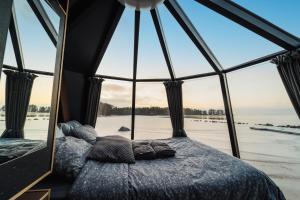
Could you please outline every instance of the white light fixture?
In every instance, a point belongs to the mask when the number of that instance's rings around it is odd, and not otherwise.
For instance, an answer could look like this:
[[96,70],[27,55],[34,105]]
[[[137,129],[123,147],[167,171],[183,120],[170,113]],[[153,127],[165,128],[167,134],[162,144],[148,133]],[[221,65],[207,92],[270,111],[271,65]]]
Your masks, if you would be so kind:
[[151,9],[156,8],[158,4],[160,4],[164,2],[164,0],[117,0],[121,3],[126,6],[132,7],[136,9],[136,10],[147,9]]

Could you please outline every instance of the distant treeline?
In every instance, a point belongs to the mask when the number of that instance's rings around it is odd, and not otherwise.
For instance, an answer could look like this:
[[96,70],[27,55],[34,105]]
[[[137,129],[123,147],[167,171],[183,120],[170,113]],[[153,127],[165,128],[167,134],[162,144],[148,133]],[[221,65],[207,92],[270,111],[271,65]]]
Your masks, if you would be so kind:
[[[51,107],[49,106],[41,106],[33,105],[29,105],[28,108],[28,112],[44,113],[50,113]],[[5,106],[3,106],[5,105],[1,106],[0,111],[4,111],[3,112],[5,111]]]
[[[100,102],[100,105],[98,111],[98,115],[106,116],[115,115],[131,115],[132,110],[131,107],[121,107],[123,108],[116,107],[110,104]],[[135,109],[136,116],[137,115],[168,115],[169,111],[167,107],[140,107]],[[224,111],[222,110],[209,109],[208,111],[204,110],[185,108],[184,111],[185,115],[224,115]]]

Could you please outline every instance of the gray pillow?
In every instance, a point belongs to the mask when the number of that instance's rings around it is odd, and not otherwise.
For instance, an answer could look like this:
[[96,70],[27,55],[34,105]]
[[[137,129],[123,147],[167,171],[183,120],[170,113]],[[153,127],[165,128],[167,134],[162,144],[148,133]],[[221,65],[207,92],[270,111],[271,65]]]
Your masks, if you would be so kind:
[[79,139],[72,137],[67,136],[67,137],[60,138],[56,139],[56,148],[54,164],[54,170],[57,174],[65,177],[71,180],[75,180],[75,179],[80,172],[86,161],[86,159],[88,152],[92,146],[92,145],[81,139]]
[[156,158],[156,154],[154,150],[150,144],[149,142],[134,142],[132,143],[134,155],[136,160],[149,160],[154,159]]
[[96,143],[93,147],[89,153],[88,158],[94,160],[100,161],[101,162],[122,163],[128,163],[130,164],[135,163],[135,160],[133,151],[132,146],[132,142],[126,138],[125,138],[121,136],[107,136],[105,137],[97,137],[97,139]]
[[65,122],[67,123],[62,123],[58,124],[59,128],[61,128],[65,136],[71,136],[72,131],[74,128],[82,126],[78,121],[72,120],[74,121]]
[[154,150],[156,155],[156,158],[161,158],[174,157],[176,152],[176,151],[171,148],[168,144],[162,142],[156,141],[152,141],[150,144]]
[[73,129],[71,134],[72,136],[77,138],[82,139],[91,144],[95,144],[96,140],[97,134],[96,130],[91,126],[89,125],[83,125],[85,126],[80,126]]

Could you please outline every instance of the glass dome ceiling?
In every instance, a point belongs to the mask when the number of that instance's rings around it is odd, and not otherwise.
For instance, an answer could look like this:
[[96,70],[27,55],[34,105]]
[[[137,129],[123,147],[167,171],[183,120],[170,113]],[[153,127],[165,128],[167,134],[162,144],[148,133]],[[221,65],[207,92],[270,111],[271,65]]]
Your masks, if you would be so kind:
[[[141,81],[145,80],[150,81],[163,81],[169,79],[187,79],[213,75],[217,75],[221,72],[227,72],[238,67],[251,64],[255,60],[264,58],[277,53],[283,53],[285,49],[294,49],[299,43],[299,38],[268,22],[264,19],[249,11],[242,8],[239,4],[259,13],[260,9],[256,6],[254,2],[234,1],[222,5],[225,1],[211,1],[211,3],[201,0],[192,0],[188,1],[184,0],[173,1],[152,0],[147,1],[125,0],[119,0],[122,4],[126,5],[125,10],[114,33],[107,50],[98,68],[96,74],[105,78],[117,78]],[[277,8],[274,5],[275,11],[270,10],[263,15],[267,18],[282,25],[279,20],[272,19]],[[231,6],[232,12],[238,19],[231,19],[229,14],[225,15],[226,9],[227,5]],[[298,13],[294,12],[288,16],[294,24],[296,22],[292,20],[297,18]],[[233,8],[242,9],[246,13],[237,13]],[[295,24],[292,33],[300,33]],[[291,44],[283,44],[281,40],[290,40]],[[136,70],[136,75],[134,72],[134,58],[137,63]],[[255,24],[256,19],[261,20],[264,24]],[[137,52],[135,56],[134,41],[137,45]],[[267,3],[261,3],[264,7],[268,6]],[[138,21],[138,29],[135,29],[135,25]],[[135,38],[135,31],[138,31],[137,38]],[[248,16],[251,16],[250,20],[246,21]],[[284,6],[291,7],[291,4]],[[267,36],[272,33],[274,36]],[[246,24],[251,22],[251,26]],[[148,9],[139,9],[143,7]]]

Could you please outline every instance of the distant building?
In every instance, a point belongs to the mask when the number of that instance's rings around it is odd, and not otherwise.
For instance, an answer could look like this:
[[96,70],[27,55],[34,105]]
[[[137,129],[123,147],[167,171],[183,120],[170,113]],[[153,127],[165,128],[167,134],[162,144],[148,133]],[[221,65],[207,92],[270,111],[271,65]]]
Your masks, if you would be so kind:
[[224,115],[224,110],[218,109],[220,110],[213,109],[209,109],[208,111],[208,115]]
[[215,115],[216,114],[216,110],[212,109],[209,109],[208,112],[209,115]]
[[222,110],[217,110],[216,113],[218,115],[224,115],[224,111]]

